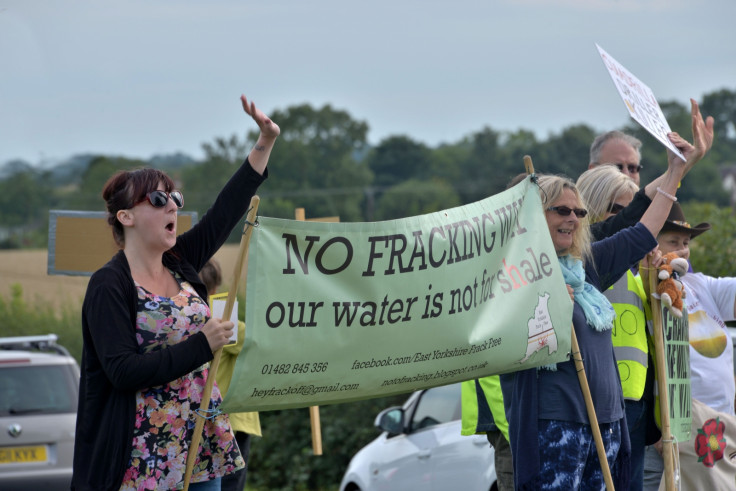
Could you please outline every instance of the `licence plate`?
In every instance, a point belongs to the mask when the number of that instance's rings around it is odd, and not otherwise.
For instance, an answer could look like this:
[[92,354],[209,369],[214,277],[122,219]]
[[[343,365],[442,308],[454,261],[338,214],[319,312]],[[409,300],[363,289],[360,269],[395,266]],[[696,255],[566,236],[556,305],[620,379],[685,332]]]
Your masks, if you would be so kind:
[[0,464],[30,463],[47,462],[48,460],[46,446],[40,445],[42,446],[8,447],[0,448]]

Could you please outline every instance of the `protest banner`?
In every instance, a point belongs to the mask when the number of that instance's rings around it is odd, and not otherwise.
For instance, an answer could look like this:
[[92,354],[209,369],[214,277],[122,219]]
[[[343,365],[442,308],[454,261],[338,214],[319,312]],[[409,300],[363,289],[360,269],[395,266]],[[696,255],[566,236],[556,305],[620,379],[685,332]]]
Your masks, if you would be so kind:
[[329,404],[401,393],[470,379],[565,361],[570,354],[572,305],[556,257],[536,185],[528,178],[513,188],[475,203],[417,217],[375,223],[325,223],[259,218],[249,248],[245,345],[236,362],[231,386],[221,408],[226,412],[268,410]]
[[667,361],[665,343],[665,319],[669,317],[669,312],[661,303],[658,296],[654,294],[657,289],[658,276],[651,271],[648,277],[653,328],[654,348],[654,354],[656,365],[657,392],[658,397],[654,405],[659,407],[655,414],[659,416],[659,424],[661,431],[662,448],[661,453],[664,465],[663,478],[665,491],[675,491],[675,474],[677,447],[673,441],[671,425]]
[[679,445],[678,461],[679,465],[679,489],[688,490],[725,490],[734,489],[736,481],[736,417],[731,414],[717,411],[696,399],[692,399],[692,441]]
[[667,136],[671,131],[668,123],[651,89],[606,52],[600,46],[596,44],[599,53],[612,79],[632,118],[664,145],[671,150],[684,161],[687,160],[676,146],[671,142]]
[[670,430],[675,442],[685,442],[691,440],[691,406],[692,400],[690,382],[690,351],[688,314],[684,306],[682,318],[674,317],[669,310],[662,306],[662,318],[664,334],[665,359],[667,375],[667,398],[669,402]]
[[[651,301],[654,334],[657,383],[655,387],[655,418],[662,431],[662,455],[664,463],[663,482],[665,490],[669,491],[677,488],[676,463],[680,443],[686,442],[691,439],[692,403],[690,385],[689,326],[687,309],[683,306],[681,318],[676,317],[654,296]],[[656,291],[656,276],[650,277],[650,291]]]

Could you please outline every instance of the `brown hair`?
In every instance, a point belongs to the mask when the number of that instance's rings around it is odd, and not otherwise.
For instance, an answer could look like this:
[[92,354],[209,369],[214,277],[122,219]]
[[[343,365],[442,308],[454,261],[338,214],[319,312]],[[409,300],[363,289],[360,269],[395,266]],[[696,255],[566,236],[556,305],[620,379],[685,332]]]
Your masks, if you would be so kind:
[[113,237],[117,245],[121,247],[125,246],[124,228],[117,218],[117,211],[131,208],[145,199],[147,193],[156,189],[161,182],[163,184],[166,192],[170,192],[176,188],[172,179],[162,171],[150,168],[142,168],[135,170],[123,170],[117,172],[109,178],[102,190],[102,197],[105,201],[108,214],[107,219],[112,228]]
[[222,282],[222,275],[219,263],[215,258],[211,258],[202,268],[199,274],[202,281],[206,287],[209,294],[214,294]]

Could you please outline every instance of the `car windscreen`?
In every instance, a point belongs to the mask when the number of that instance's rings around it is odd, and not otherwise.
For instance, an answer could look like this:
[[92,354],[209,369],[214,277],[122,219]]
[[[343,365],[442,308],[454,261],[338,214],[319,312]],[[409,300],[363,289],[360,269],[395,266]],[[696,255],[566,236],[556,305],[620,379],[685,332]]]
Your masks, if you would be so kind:
[[448,386],[436,387],[428,390],[423,393],[412,416],[411,425],[411,432],[424,428],[435,425],[449,422],[460,418],[460,384],[453,384]]
[[69,365],[30,365],[17,367],[0,367],[0,416],[32,414],[52,414],[76,412],[77,404],[77,385],[74,372]]

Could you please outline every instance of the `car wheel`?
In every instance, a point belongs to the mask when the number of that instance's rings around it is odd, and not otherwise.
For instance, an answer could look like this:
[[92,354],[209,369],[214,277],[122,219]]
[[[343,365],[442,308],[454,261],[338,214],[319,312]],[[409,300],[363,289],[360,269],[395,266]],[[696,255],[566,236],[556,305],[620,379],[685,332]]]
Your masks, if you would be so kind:
[[361,491],[360,487],[356,484],[351,482],[345,487],[344,491]]

